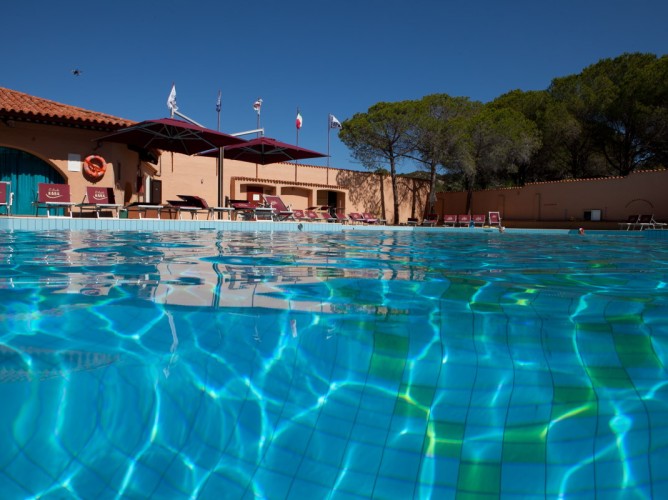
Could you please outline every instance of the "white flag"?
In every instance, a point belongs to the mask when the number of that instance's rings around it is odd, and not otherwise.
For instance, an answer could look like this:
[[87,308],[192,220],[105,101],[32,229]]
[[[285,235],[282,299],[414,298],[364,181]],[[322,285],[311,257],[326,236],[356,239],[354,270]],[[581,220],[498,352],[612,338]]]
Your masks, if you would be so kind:
[[176,102],[176,96],[175,83],[174,85],[173,83],[172,88],[167,101],[167,106],[170,111],[174,112],[178,110],[178,108]]
[[330,114],[329,116],[330,118],[330,128],[342,128],[342,124],[340,122],[335,116]]
[[263,102],[264,101],[260,98],[259,98],[254,102],[253,106],[254,110],[258,113],[259,116],[261,110],[261,106]]

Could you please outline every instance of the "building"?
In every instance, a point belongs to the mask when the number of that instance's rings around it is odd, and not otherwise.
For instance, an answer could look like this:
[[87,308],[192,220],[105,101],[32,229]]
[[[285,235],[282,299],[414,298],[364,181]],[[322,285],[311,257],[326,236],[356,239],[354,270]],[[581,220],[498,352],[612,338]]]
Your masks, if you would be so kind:
[[[0,180],[11,182],[14,197],[12,215],[35,215],[37,184],[41,182],[69,184],[73,202],[83,202],[87,186],[92,184],[83,174],[83,160],[91,155],[102,157],[107,165],[104,175],[97,184],[114,189],[116,201],[128,205],[135,203],[164,204],[182,194],[197,195],[216,206],[218,199],[218,167],[216,158],[157,151],[145,151],[122,144],[98,140],[124,127],[134,125],[133,121],[48,100],[0,87]],[[345,212],[371,212],[391,223],[398,223],[423,212],[428,194],[428,182],[419,179],[401,178],[399,183],[400,221],[391,220],[393,203],[390,177],[366,172],[296,163],[283,163],[264,165],[225,159],[223,173],[223,199],[261,201],[261,194],[278,195],[295,209],[326,205]]]

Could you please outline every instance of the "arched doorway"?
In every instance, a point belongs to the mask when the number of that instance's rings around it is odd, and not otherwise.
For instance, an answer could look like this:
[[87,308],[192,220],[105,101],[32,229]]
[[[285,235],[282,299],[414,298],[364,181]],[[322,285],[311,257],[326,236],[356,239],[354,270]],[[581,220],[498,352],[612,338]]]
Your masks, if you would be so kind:
[[57,170],[43,160],[27,152],[11,148],[0,146],[0,181],[9,181],[11,185],[11,190],[14,194],[12,209],[12,215],[33,215],[35,210],[32,204],[36,197],[38,183],[64,183],[65,179]]

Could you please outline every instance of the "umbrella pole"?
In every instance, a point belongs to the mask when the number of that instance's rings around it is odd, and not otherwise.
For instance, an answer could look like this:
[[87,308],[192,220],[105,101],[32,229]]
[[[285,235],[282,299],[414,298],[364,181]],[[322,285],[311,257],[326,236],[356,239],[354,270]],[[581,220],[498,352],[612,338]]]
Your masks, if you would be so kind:
[[224,191],[224,180],[223,182],[224,166],[223,161],[224,155],[224,148],[220,146],[219,150],[218,163],[218,200],[217,207],[223,207]]

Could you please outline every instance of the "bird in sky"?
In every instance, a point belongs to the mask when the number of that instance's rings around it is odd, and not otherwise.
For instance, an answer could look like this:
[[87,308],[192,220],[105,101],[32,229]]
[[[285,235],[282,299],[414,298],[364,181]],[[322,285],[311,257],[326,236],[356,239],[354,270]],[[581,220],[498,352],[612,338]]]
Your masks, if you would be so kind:
[[83,73],[82,72],[80,69],[76,68],[74,69],[71,70],[71,71],[74,76],[79,76]]

